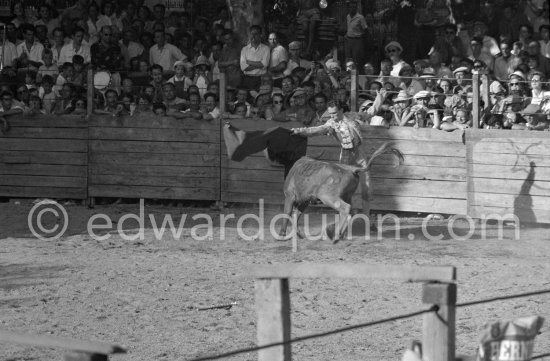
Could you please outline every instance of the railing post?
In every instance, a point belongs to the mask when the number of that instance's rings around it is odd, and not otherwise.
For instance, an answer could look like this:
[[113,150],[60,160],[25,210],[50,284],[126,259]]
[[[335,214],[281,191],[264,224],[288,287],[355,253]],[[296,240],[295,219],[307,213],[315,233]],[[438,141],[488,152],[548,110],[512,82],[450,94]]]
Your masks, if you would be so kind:
[[353,112],[357,112],[358,107],[357,100],[357,95],[358,81],[357,70],[353,70],[351,71],[351,75],[350,106],[350,110]]
[[423,315],[423,360],[428,361],[455,361],[455,341],[456,297],[457,291],[456,284],[452,283],[447,284],[435,283],[425,283],[423,287],[422,302],[426,304],[430,304],[437,307],[438,309]]
[[226,81],[226,77],[225,73],[221,72],[220,71],[219,78],[219,109],[221,114],[222,114],[227,111],[226,110],[226,85],[227,87]]
[[94,88],[93,79],[93,70],[91,67],[88,69],[87,76],[87,114],[88,118],[92,114],[93,110]]
[[472,72],[472,77],[473,99],[473,129],[479,129],[480,111],[480,72],[474,69]]
[[[290,323],[290,305],[289,284],[288,279],[265,278],[255,280],[257,320],[257,336],[258,346],[279,342],[289,341],[291,328]],[[258,351],[258,361],[291,361],[291,344],[284,344],[286,345],[272,347],[264,349]]]

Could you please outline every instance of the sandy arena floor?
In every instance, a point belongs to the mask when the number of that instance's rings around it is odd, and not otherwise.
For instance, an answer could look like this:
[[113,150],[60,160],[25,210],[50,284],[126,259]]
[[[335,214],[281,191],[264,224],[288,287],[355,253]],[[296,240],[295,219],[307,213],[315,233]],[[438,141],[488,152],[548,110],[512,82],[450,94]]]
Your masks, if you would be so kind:
[[[291,253],[291,242],[277,242],[270,238],[247,241],[239,238],[233,221],[225,231],[226,239],[220,241],[219,214],[214,213],[214,234],[212,239],[198,241],[191,238],[190,221],[179,240],[168,234],[157,241],[147,221],[144,240],[125,241],[113,231],[105,241],[95,240],[86,233],[86,224],[93,214],[104,213],[117,222],[124,213],[138,213],[138,205],[99,206],[92,210],[79,206],[68,206],[69,228],[65,236],[56,240],[44,241],[32,237],[27,225],[27,215],[32,206],[31,201],[0,203],[0,329],[21,332],[114,342],[128,347],[128,354],[114,356],[112,360],[186,360],[255,345],[254,281],[246,272],[248,265],[306,262],[333,263],[365,263],[377,265],[455,265],[458,270],[458,303],[462,302],[545,289],[550,289],[550,232],[546,228],[521,228],[520,240],[513,240],[514,228],[506,227],[503,240],[497,240],[495,229],[489,230],[487,239],[482,239],[478,229],[469,240],[455,241],[446,231],[446,222],[431,223],[430,232],[446,234],[442,241],[427,241],[419,230],[420,219],[405,219],[400,239],[396,239],[393,230],[384,228],[381,240],[372,235],[370,241],[360,235],[335,245],[327,241],[300,241],[298,253]],[[305,280],[291,280],[292,334],[296,337],[416,311],[427,306],[421,304],[421,285],[382,281],[336,280],[325,279]],[[399,360],[404,349],[414,339],[421,339],[421,317],[395,322],[295,344],[292,348],[294,360]],[[535,343],[535,354],[550,353],[550,294],[496,302],[457,310],[457,354],[474,354],[482,327],[487,322],[539,314],[548,319]],[[62,360],[61,350],[30,348],[3,343],[0,347],[0,360]],[[144,213],[154,215],[159,223],[166,212],[179,221],[183,212],[189,216],[206,210],[195,208],[182,209],[147,205]],[[238,302],[229,310],[219,309],[200,311],[197,307]],[[255,352],[230,358],[234,360],[257,360]],[[135,235],[137,223],[127,222],[123,227]],[[255,232],[255,222],[245,223],[248,234]],[[225,212],[244,213],[243,209],[230,209]]]

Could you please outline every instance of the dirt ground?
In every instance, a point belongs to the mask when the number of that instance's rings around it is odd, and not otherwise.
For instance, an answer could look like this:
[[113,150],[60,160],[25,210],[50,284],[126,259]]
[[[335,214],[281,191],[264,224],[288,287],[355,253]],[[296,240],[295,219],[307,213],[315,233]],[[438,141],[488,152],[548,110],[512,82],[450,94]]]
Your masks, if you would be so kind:
[[[550,231],[542,228],[521,228],[520,239],[514,240],[514,227],[506,227],[503,239],[498,239],[496,229],[491,228],[484,240],[479,229],[468,240],[453,240],[444,221],[430,222],[431,234],[444,233],[443,240],[431,241],[423,237],[420,228],[421,219],[402,219],[400,238],[396,238],[392,225],[384,226],[379,240],[374,233],[368,240],[362,233],[336,244],[326,241],[299,240],[299,251],[293,254],[290,242],[274,241],[269,235],[264,239],[245,240],[239,237],[234,220],[225,230],[225,241],[220,238],[219,213],[209,209],[168,207],[145,205],[146,218],[151,213],[159,224],[164,214],[171,214],[177,222],[185,214],[210,213],[214,219],[214,233],[211,239],[193,240],[191,222],[187,224],[179,240],[167,233],[158,241],[148,220],[143,240],[124,240],[114,231],[118,223],[131,235],[137,233],[135,222],[118,222],[125,213],[139,214],[137,204],[102,206],[91,209],[78,205],[66,206],[70,221],[65,236],[52,240],[40,240],[33,237],[27,224],[27,216],[32,205],[30,200],[0,204],[0,330],[113,342],[128,347],[128,354],[113,356],[112,360],[186,360],[256,345],[256,317],[254,305],[254,280],[246,273],[249,265],[307,262],[330,263],[366,263],[376,265],[454,265],[458,271],[458,303],[550,288]],[[291,279],[292,336],[297,337],[411,312],[428,307],[421,303],[421,284],[386,281],[327,279]],[[421,316],[294,344],[292,348],[294,360],[399,360],[403,351],[413,339],[421,339]],[[533,315],[543,316],[548,319],[535,343],[535,354],[549,353],[550,294],[489,303],[457,309],[457,354],[474,354],[482,327],[487,322]],[[62,360],[62,350],[31,348],[9,344],[0,344],[0,360]],[[115,222],[112,228],[96,233],[111,236],[108,240],[96,240],[87,234],[86,226],[91,215],[105,213]],[[197,308],[237,302],[231,309],[198,310]],[[230,358],[236,360],[257,360],[257,353],[247,353]],[[467,233],[466,222],[457,222],[453,230],[462,235]],[[244,224],[248,235],[256,232],[256,224],[252,221]],[[243,208],[228,208],[225,213],[245,213]],[[266,213],[268,222],[275,210]]]

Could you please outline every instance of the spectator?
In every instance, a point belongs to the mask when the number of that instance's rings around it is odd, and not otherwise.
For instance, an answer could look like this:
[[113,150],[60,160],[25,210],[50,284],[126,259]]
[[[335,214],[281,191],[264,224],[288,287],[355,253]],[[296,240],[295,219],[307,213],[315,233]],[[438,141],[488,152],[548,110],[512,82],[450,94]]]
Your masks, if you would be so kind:
[[454,116],[447,117],[451,119],[442,122],[437,128],[447,131],[451,131],[459,129],[462,130],[470,128],[472,125],[472,118],[469,110],[465,108],[458,108],[455,112]]
[[545,82],[545,76],[540,72],[535,72],[529,77],[530,81],[532,97],[531,98],[530,104],[540,105],[544,99],[550,98],[550,91],[543,90],[542,83]]
[[224,44],[221,50],[219,59],[218,60],[218,66],[221,72],[228,72],[228,67],[232,65],[236,67],[240,65],[240,53],[235,45],[232,31],[228,30],[224,34],[222,38]]
[[271,49],[271,55],[269,69],[269,75],[270,73],[273,80],[273,85],[277,87],[281,87],[282,80],[284,76],[283,72],[287,68],[288,60],[288,55],[287,51],[279,42],[277,33],[273,32],[268,35],[269,45]]
[[176,88],[174,84],[175,83],[167,82],[162,86],[163,92],[163,103],[167,109],[180,111],[184,109],[186,101],[182,98],[177,97],[175,92]]
[[25,111],[26,110],[27,110],[29,104],[30,94],[29,88],[24,84],[21,84],[16,87],[17,102],[18,101]]
[[24,36],[24,41],[17,45],[18,67],[23,68],[28,66],[32,66],[38,69],[42,62],[42,53],[45,47],[35,39],[35,29],[33,25],[27,24],[22,24],[20,29]]
[[473,61],[479,60],[483,61],[486,65],[490,72],[492,73],[494,68],[494,59],[489,53],[483,52],[482,53],[483,41],[481,37],[473,37],[471,41],[471,54],[468,58]]
[[175,75],[168,80],[167,82],[174,84],[175,88],[175,93],[177,97],[184,98],[185,94],[189,86],[193,84],[193,80],[187,76],[186,76],[185,72],[187,67],[193,68],[191,64],[180,60],[174,63]]
[[38,69],[36,81],[40,83],[44,75],[49,75],[53,78],[57,77],[59,70],[56,64],[53,64],[53,52],[49,49],[44,49],[42,56],[43,63]]
[[63,46],[59,54],[58,64],[63,64],[67,62],[71,62],[75,54],[76,55],[80,55],[84,60],[85,65],[91,63],[91,50],[89,45],[83,43],[85,33],[84,29],[80,27],[76,27],[72,36],[72,40],[70,42]]
[[527,46],[527,50],[528,54],[536,59],[538,63],[538,67],[537,70],[539,70],[546,76],[550,76],[550,60],[541,54],[540,49],[540,43],[536,40],[530,40]]
[[365,33],[367,29],[367,24],[364,16],[358,12],[357,4],[357,0],[347,0],[347,6],[348,14],[346,18],[347,26],[345,48],[345,57],[353,59],[358,69],[362,69],[365,62]]
[[148,115],[153,114],[152,109],[152,99],[149,95],[145,94],[141,94],[138,98],[137,106],[133,115],[139,114],[142,115]]
[[171,44],[166,43],[165,35],[164,31],[158,30],[154,32],[154,37],[155,45],[152,46],[149,51],[149,60],[151,64],[159,64],[163,69],[167,70],[173,69],[175,62],[179,60],[186,60],[186,56],[175,46]]
[[17,48],[14,43],[13,43],[8,39],[7,38],[3,46],[0,42],[0,63],[2,63],[4,67],[11,67],[15,65],[18,57],[18,52]]
[[386,54],[392,63],[392,69],[390,75],[394,77],[398,77],[400,71],[403,66],[407,64],[406,62],[401,59],[401,54],[404,48],[398,42],[394,41],[388,43],[384,48]]
[[532,26],[526,23],[523,24],[519,26],[519,35],[517,39],[522,45],[522,49],[527,49],[528,45],[530,41],[533,37],[533,30]]
[[205,56],[199,56],[195,64],[194,69],[194,75],[193,84],[197,86],[199,90],[201,97],[205,95],[207,91],[208,84],[212,81],[210,73],[210,64]]
[[98,5],[94,1],[89,5],[88,10],[86,24],[88,31],[89,38],[88,43],[91,45],[99,41],[99,34],[101,30],[104,26],[108,26],[112,25],[111,20],[106,16],[100,13]]
[[44,110],[42,108],[42,103],[41,99],[37,96],[31,96],[29,100],[29,109],[26,114],[33,115],[46,114]]
[[92,65],[96,71],[108,71],[111,73],[112,85],[114,87],[119,87],[121,83],[121,80],[119,72],[123,65],[123,58],[120,47],[117,42],[112,40],[113,35],[112,26],[104,26],[101,31],[101,40],[91,46],[91,57]]
[[[537,131],[548,130],[548,122],[546,119],[546,115],[541,113],[541,107],[535,104],[531,104],[525,108],[522,112],[526,122],[523,126],[525,130],[533,130]],[[522,125],[517,125],[516,128],[521,129]]]
[[543,6],[542,10],[539,15],[532,23],[533,27],[538,33],[537,35],[541,38],[542,38],[541,30],[541,26],[549,26],[550,22],[549,17],[549,5],[548,1],[544,1],[542,4]]
[[85,86],[87,82],[87,76],[86,69],[84,66],[84,59],[82,56],[78,55],[74,55],[72,61],[74,69],[73,77],[72,79],[72,83],[76,86],[81,87],[81,88]]
[[88,14],[87,16],[88,6],[89,0],[77,0],[75,4],[71,7],[65,10],[62,16],[62,21],[63,21],[70,20],[68,21],[83,19],[87,19]]
[[53,86],[54,82],[53,77],[49,75],[43,75],[41,82],[41,86],[39,90],[39,96],[41,97],[42,101],[43,108],[46,114],[51,114],[56,102],[56,95],[53,90]]
[[266,109],[265,113],[265,117],[267,120],[271,120],[275,119],[275,117],[282,113],[285,109],[284,104],[284,97],[281,91],[277,92],[274,92],[272,96],[271,102],[271,106]]
[[197,92],[193,92],[189,94],[189,108],[182,112],[185,116],[187,119],[194,120],[198,120],[202,119],[203,115],[203,114],[200,110],[200,94]]
[[284,72],[285,76],[291,75],[293,70],[300,67],[307,69],[311,68],[311,63],[307,60],[301,58],[302,43],[298,41],[294,41],[289,44],[289,57],[287,67]]
[[163,74],[163,67],[157,64],[153,64],[150,69],[151,82],[149,84],[153,89],[150,95],[153,102],[157,103],[162,102],[163,98],[163,94],[162,87],[164,83]]
[[512,43],[508,40],[503,40],[500,45],[501,55],[496,58],[494,64],[494,72],[495,78],[501,81],[506,81],[509,76],[520,63],[521,62],[520,58],[516,56],[511,53]]
[[65,62],[62,67],[61,72],[57,77],[57,78],[55,86],[55,91],[58,96],[60,96],[63,88],[63,85],[67,83],[72,83],[74,72],[74,67],[72,63],[70,62]]
[[311,52],[317,24],[321,19],[320,9],[317,6],[317,0],[297,0],[299,11],[297,21],[302,27],[303,32],[306,37],[307,41],[307,46],[305,51],[308,56]]
[[243,83],[244,86],[250,89],[258,89],[260,85],[261,79],[260,77],[267,72],[271,53],[270,48],[266,45],[261,43],[261,27],[254,25],[249,28],[250,38],[250,43],[242,48],[240,58],[240,67],[244,74]]
[[541,52],[542,56],[543,55],[548,59],[550,59],[550,25],[544,24],[545,25],[541,25],[539,31],[541,40],[539,40]]
[[57,100],[52,110],[52,114],[61,115],[66,114],[70,114],[73,109],[73,104],[74,92],[72,84],[68,83],[64,83],[61,89],[60,96]]
[[127,28],[123,33],[123,38],[120,42],[122,48],[122,52],[125,62],[125,67],[130,69],[130,59],[142,56],[144,52],[144,47],[140,43],[136,42],[136,34],[134,28]]
[[22,114],[24,110],[22,106],[15,104],[13,97],[11,93],[7,91],[3,91],[0,95],[1,100],[0,107],[0,119],[3,123],[3,128],[5,132],[7,127],[7,122],[4,117],[11,115]]
[[[165,19],[166,8],[164,4],[158,3],[153,8],[153,18],[151,21],[147,21],[145,26],[145,30],[149,32],[153,32],[154,31],[154,27],[156,23],[164,23]],[[167,68],[165,69],[171,69],[171,67]]]
[[228,10],[226,6],[222,6],[218,7],[217,12],[218,19],[213,22],[213,25],[219,24],[223,26],[223,28],[227,30],[231,30],[232,28],[232,23]]

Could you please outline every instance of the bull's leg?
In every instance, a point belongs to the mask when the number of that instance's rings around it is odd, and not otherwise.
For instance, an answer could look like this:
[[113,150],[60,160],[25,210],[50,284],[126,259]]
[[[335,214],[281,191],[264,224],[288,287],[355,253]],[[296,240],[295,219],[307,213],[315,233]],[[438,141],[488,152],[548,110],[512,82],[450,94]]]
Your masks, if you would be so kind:
[[294,207],[294,199],[290,197],[286,196],[288,197],[285,197],[284,210],[284,214],[288,216],[283,219],[283,223],[281,229],[279,233],[279,239],[277,240],[286,240],[286,232],[288,227],[288,223],[293,211]]
[[360,175],[361,198],[362,204],[362,213],[369,217],[370,223],[370,231],[377,231],[375,220],[370,220],[370,204],[372,200],[371,194],[370,179],[370,174],[367,172],[362,172]]
[[329,195],[324,195],[319,198],[324,204],[334,209],[339,212],[339,216],[340,218],[334,231],[334,235],[333,237],[329,234],[329,227],[327,227],[327,234],[330,238],[333,238],[333,242],[335,243],[339,241],[346,231],[348,226],[351,207],[351,205],[340,198]]

